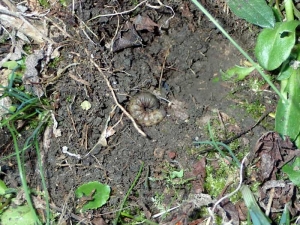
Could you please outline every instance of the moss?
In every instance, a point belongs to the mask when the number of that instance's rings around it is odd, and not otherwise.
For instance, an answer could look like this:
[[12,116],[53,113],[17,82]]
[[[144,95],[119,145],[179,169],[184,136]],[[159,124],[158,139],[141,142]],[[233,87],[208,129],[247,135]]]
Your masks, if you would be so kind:
[[[228,165],[223,159],[218,160],[219,164],[219,168],[217,169],[210,165],[206,166],[206,174],[205,189],[208,193],[210,195],[215,198],[220,195],[228,183],[232,182],[234,183],[230,184],[226,190],[226,193],[229,193],[235,190],[238,185],[239,180],[238,175],[239,177],[239,169],[236,167],[232,165]],[[233,196],[229,199],[234,203],[241,199],[241,195],[238,193]]]
[[255,119],[259,119],[266,110],[266,107],[262,104],[260,104],[262,103],[258,100],[253,101],[255,102],[249,103],[247,99],[243,104],[242,102],[242,107],[245,108],[245,109],[247,112],[248,113]]

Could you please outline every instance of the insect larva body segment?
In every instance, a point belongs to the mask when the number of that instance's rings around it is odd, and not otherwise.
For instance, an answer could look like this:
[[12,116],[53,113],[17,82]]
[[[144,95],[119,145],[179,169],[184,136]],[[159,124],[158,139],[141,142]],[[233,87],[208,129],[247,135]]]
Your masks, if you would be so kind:
[[151,126],[156,124],[162,121],[166,114],[165,110],[161,109],[159,109],[159,102],[157,98],[152,94],[148,92],[143,92],[136,95],[131,99],[129,103],[128,110],[134,119],[141,125],[147,126]]

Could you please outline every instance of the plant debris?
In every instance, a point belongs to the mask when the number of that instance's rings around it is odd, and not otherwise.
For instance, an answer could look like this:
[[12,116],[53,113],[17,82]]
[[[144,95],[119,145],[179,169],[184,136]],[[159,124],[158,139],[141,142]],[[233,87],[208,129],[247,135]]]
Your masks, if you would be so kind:
[[120,30],[114,41],[114,42],[112,46],[112,51],[114,52],[119,51],[126,48],[133,47],[142,46],[142,40],[138,33],[136,31],[132,23],[128,21],[127,21],[125,25],[125,28],[127,29],[121,30]]
[[24,73],[23,80],[24,85],[26,90],[31,93],[35,94],[36,96],[40,97],[44,95],[44,92],[41,83],[40,84],[39,72],[36,67],[39,63],[39,62],[44,56],[44,51],[42,50],[36,50],[35,52],[27,57],[25,61],[26,69]]

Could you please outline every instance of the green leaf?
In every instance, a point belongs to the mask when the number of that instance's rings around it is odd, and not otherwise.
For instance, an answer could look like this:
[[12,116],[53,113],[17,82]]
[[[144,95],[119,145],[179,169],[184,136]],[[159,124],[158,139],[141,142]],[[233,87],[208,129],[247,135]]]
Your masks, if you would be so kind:
[[229,0],[228,3],[229,8],[233,11],[234,14],[241,18],[242,18],[251,23],[265,28],[270,28],[274,27],[275,21],[275,17],[272,10],[267,4],[265,0]]
[[17,69],[16,68],[20,65],[15,61],[6,61],[8,62],[4,62],[2,65],[2,67],[5,67],[11,70]]
[[290,214],[289,210],[291,203],[292,202],[289,202],[285,204],[284,210],[281,217],[279,225],[289,225],[290,223]]
[[284,63],[283,61],[281,68],[280,67],[280,72],[277,77],[277,80],[285,80],[289,78],[295,69],[291,67],[290,63],[291,59],[287,59]]
[[244,185],[243,184],[240,190],[242,194],[244,201],[250,213],[251,218],[253,223],[253,225],[268,225],[272,224],[269,222],[269,220],[261,210],[256,201],[251,191],[248,186]]
[[295,31],[297,27],[300,23],[300,21],[291,21],[287,22],[283,22],[277,23],[273,29],[268,29],[270,28],[265,29],[259,34],[257,42],[255,49],[255,54],[257,58],[260,65],[264,68],[268,70],[273,70],[277,68],[288,58],[291,53],[292,48],[294,47],[296,38]]
[[3,182],[5,181],[0,180],[0,196],[4,196],[2,195],[6,194],[6,190],[8,190],[8,189],[5,183]]
[[75,194],[76,198],[80,198],[85,197],[88,199],[86,204],[84,204],[81,210],[83,212],[90,209],[96,209],[102,206],[106,203],[109,198],[110,194],[110,187],[101,183],[97,181],[92,182],[86,183],[80,186],[76,189]]
[[294,164],[287,164],[283,166],[282,171],[287,174],[289,178],[295,185],[300,186],[300,157],[297,157],[293,163]]
[[21,206],[13,207],[11,206],[6,210],[2,213],[0,218],[1,220],[0,224],[3,225],[25,225],[23,224],[30,225],[35,225],[36,223],[35,218],[33,213],[28,205],[23,205],[25,206]]
[[[275,120],[275,130],[282,136],[288,136],[293,141],[297,141],[300,131],[300,104],[299,106],[300,100],[300,83],[299,81],[300,69],[296,70],[291,70],[291,74],[288,80],[281,81],[282,90],[281,93],[285,96],[286,102],[280,99],[277,106]],[[299,148],[300,146],[296,146]]]
[[178,178],[182,178],[183,176],[183,169],[179,170],[181,171],[172,171],[170,175],[171,179]]
[[234,77],[235,75],[237,80],[242,80],[248,75],[256,68],[254,67],[245,67],[237,66],[237,65],[229,69],[224,73],[222,73],[222,80],[226,81]]

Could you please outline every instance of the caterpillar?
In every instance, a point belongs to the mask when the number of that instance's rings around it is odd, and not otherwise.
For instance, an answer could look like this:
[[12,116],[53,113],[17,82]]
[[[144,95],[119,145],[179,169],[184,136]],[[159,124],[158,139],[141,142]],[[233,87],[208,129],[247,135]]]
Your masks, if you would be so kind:
[[134,96],[130,101],[128,106],[128,110],[132,116],[140,125],[147,126],[151,126],[157,124],[162,121],[166,114],[165,110],[163,109],[159,109],[160,104],[159,103],[158,99],[152,94],[148,92],[141,92]]

